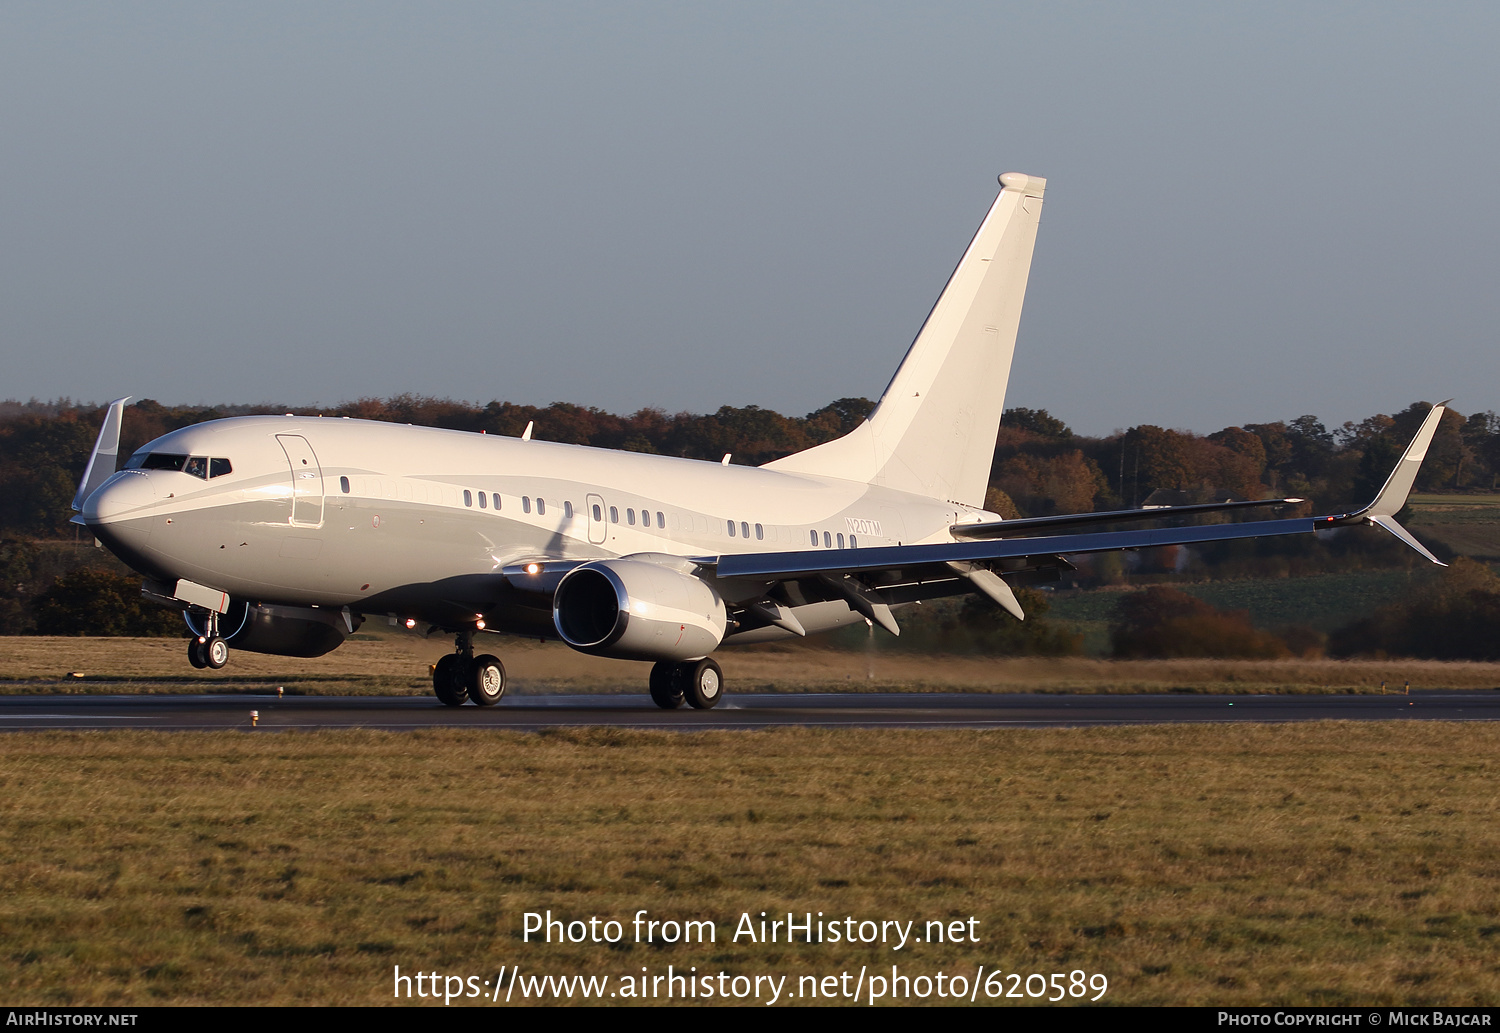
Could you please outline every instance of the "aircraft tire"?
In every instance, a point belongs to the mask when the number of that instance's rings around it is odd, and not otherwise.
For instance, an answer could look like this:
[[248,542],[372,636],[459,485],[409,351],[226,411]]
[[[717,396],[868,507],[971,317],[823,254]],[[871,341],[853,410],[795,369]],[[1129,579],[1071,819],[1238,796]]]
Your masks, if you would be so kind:
[[466,673],[466,665],[462,657],[456,654],[447,654],[438,661],[433,672],[434,691],[438,699],[445,705],[455,707],[463,705],[468,697]]
[[469,698],[478,706],[493,706],[501,700],[506,686],[506,672],[500,660],[493,655],[484,654],[474,658],[469,668],[467,682]]
[[682,665],[668,661],[662,661],[655,664],[651,671],[649,683],[651,698],[658,707],[669,710],[679,708],[684,702],[683,692],[678,683],[679,669]]
[[201,646],[201,655],[207,667],[215,670],[222,669],[227,663],[229,655],[229,648],[226,641],[221,637],[215,636],[207,639]]
[[202,649],[204,644],[198,637],[189,639],[187,652],[189,661],[193,668],[201,670],[208,666],[207,662],[203,655]]
[[723,679],[721,667],[709,657],[697,661],[682,664],[679,683],[683,697],[689,705],[696,709],[704,710],[713,708],[723,696]]

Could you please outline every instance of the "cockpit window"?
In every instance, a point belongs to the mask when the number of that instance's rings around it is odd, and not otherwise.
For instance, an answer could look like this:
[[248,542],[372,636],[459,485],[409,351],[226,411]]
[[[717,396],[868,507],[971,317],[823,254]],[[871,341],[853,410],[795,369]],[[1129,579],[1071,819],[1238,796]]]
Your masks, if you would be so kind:
[[136,453],[126,464],[126,469],[161,470],[173,470],[206,479],[232,473],[232,463],[226,458],[214,458],[165,453]]
[[188,458],[187,456],[162,453],[149,453],[149,454],[133,456],[127,467],[149,470],[172,470],[181,471]]

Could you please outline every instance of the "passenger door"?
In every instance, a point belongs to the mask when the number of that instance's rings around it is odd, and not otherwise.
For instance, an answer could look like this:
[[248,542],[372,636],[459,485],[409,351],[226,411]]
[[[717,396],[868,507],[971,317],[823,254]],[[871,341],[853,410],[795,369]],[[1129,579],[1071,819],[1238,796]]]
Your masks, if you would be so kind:
[[277,439],[288,459],[292,483],[292,508],[291,521],[292,526],[317,527],[323,522],[324,488],[320,465],[307,439],[299,435],[286,435],[278,434]]

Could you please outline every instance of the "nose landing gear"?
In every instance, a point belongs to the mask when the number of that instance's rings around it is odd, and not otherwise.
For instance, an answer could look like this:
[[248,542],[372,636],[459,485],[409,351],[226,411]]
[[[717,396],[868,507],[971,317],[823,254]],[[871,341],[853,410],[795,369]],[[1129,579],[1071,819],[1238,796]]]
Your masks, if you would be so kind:
[[221,669],[227,664],[229,649],[226,640],[219,635],[219,616],[217,612],[209,611],[204,632],[188,641],[188,660],[195,669]]
[[433,682],[435,695],[444,705],[458,707],[469,699],[479,706],[493,706],[502,698],[506,684],[506,675],[502,662],[491,654],[472,655],[473,632],[466,629],[457,634],[455,640],[455,652],[442,657],[433,669]]

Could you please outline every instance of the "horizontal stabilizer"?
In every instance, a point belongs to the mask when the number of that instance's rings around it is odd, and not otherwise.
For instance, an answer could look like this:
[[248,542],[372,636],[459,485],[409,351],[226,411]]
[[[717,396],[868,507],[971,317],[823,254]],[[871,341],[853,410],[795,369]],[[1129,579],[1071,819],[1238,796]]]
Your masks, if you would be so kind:
[[110,403],[99,435],[90,457],[71,507],[76,512],[81,512],[84,501],[116,471],[119,443],[124,408],[132,396],[126,396]]

